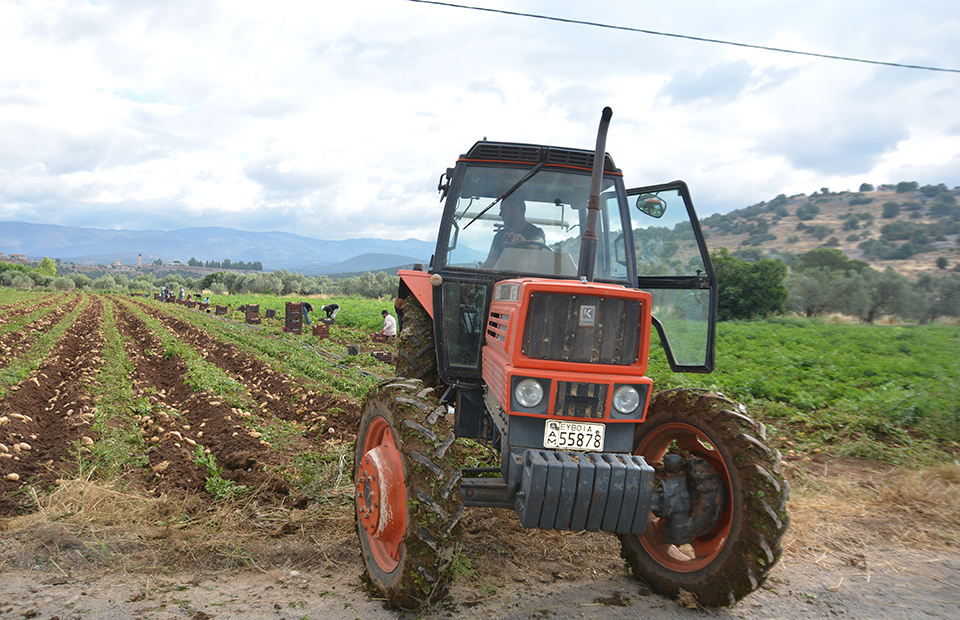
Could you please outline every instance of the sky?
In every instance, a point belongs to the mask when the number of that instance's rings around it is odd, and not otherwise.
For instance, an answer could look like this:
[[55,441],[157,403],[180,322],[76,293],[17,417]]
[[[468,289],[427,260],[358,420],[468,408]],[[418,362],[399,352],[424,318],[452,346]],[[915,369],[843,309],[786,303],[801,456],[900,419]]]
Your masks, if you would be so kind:
[[[701,217],[748,206],[779,195],[858,189],[861,183],[960,184],[960,72],[928,71],[812,57],[630,31],[400,0],[274,0],[270,2],[239,0],[0,0],[0,220],[128,230],[172,230],[200,225],[294,233],[323,240],[370,238],[434,240],[441,212],[437,184],[441,173],[481,138],[593,149],[602,107],[614,110],[606,146],[630,187],[685,179]],[[834,56],[960,70],[960,4],[954,0],[671,0],[470,0],[467,5]]]

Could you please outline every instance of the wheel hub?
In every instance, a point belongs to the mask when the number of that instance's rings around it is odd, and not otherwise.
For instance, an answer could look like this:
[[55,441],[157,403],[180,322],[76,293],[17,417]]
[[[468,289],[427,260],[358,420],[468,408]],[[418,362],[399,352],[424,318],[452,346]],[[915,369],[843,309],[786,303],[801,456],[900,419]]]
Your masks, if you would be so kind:
[[[662,518],[651,512],[646,531],[640,538],[640,543],[654,560],[670,570],[681,573],[690,573],[704,568],[717,559],[723,550],[731,530],[732,512],[732,485],[729,471],[721,454],[713,445],[707,435],[695,426],[680,422],[661,425],[643,440],[636,450],[652,462],[677,463],[670,468],[679,470],[677,464],[683,462],[668,453],[674,445],[675,454],[684,454],[697,462],[695,486],[698,506],[688,506],[700,518],[684,520],[679,514],[672,518]],[[681,549],[680,541],[688,542]],[[685,475],[677,471],[670,475]]]
[[403,472],[399,453],[391,441],[386,441],[363,455],[358,469],[356,481],[356,503],[359,520],[370,537],[395,549],[401,541],[405,530],[405,494]]

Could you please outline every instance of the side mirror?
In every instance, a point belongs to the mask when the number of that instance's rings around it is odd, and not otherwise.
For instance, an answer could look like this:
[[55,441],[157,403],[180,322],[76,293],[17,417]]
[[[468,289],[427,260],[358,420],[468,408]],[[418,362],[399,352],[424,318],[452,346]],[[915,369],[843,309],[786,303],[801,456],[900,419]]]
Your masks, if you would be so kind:
[[[438,191],[441,195],[441,201],[446,197],[449,191],[452,178],[454,172],[454,168],[447,168],[446,172],[441,174],[438,183]],[[447,182],[443,182],[445,178]]]
[[665,212],[667,208],[667,204],[665,200],[654,194],[642,194],[637,197],[636,204],[637,209],[646,214],[654,218],[660,218]]

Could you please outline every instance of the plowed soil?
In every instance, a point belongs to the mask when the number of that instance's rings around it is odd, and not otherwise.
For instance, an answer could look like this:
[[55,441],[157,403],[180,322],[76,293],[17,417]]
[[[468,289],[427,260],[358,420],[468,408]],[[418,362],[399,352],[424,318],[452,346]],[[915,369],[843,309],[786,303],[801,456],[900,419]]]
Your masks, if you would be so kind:
[[[0,399],[0,618],[85,619],[398,618],[412,615],[386,609],[364,589],[349,495],[341,504],[324,505],[321,496],[297,490],[276,472],[304,451],[343,452],[354,439],[361,403],[328,387],[278,372],[259,357],[212,336],[155,301],[77,294],[44,296],[31,303],[0,306],[0,369],[31,349],[34,333],[45,332],[77,312],[61,339],[39,365]],[[912,531],[932,515],[845,511],[849,496],[825,507],[802,497],[790,502],[795,526],[787,536],[786,555],[764,587],[733,608],[703,611],[689,601],[663,600],[627,574],[615,536],[523,530],[510,510],[472,509],[464,519],[465,553],[471,564],[445,602],[425,613],[464,618],[686,618],[713,617],[779,618],[814,617],[878,618],[953,617],[960,615],[960,558],[955,544],[890,535]],[[96,474],[80,469],[82,451],[99,441],[97,382],[104,360],[103,316],[109,306],[123,341],[133,400],[150,403],[149,414],[129,413],[143,439],[144,466],[123,471],[123,492],[96,488]],[[213,456],[225,479],[252,489],[232,515],[224,515],[212,532],[190,524],[175,529],[158,521],[151,528],[99,521],[89,526],[68,511],[49,519],[32,490],[75,493],[74,513],[126,502],[151,503],[199,516],[208,512],[215,498],[205,487],[206,472],[196,463],[197,448]],[[209,390],[193,391],[184,359],[163,354],[164,344],[144,318],[148,317],[243,387],[244,406],[230,406]],[[811,488],[849,477],[879,488],[892,473],[863,463],[847,463],[847,469],[797,461],[786,472]],[[269,445],[250,421],[260,425],[293,424],[302,432],[281,446]],[[236,545],[223,541],[237,528]],[[349,489],[349,480],[329,482]],[[258,534],[243,533],[245,523]]]
[[[295,384],[259,360],[142,301],[138,305],[213,364],[247,387],[253,407],[247,412],[230,407],[206,391],[194,392],[186,383],[186,364],[180,357],[160,355],[164,345],[146,325],[131,301],[125,300],[114,308],[117,328],[125,342],[134,399],[146,398],[159,414],[137,419],[148,446],[149,469],[130,474],[146,493],[205,496],[206,473],[193,462],[197,444],[214,456],[224,479],[255,489],[258,502],[279,506],[304,505],[306,498],[297,496],[281,478],[265,471],[314,443],[316,433],[323,431],[325,441],[350,442],[354,436],[360,408],[354,400]],[[16,516],[32,499],[17,492],[28,483],[50,488],[60,479],[74,475],[77,442],[97,442],[100,438],[92,424],[95,409],[90,388],[102,362],[103,336],[100,331],[104,302],[102,298],[73,295],[60,304],[53,298],[35,306],[9,311],[23,315],[48,307],[54,308],[2,339],[10,344],[11,358],[30,343],[29,334],[57,324],[83,301],[86,305],[51,354],[27,380],[14,387],[0,403],[0,412],[7,417],[0,431],[0,478],[0,516]],[[254,414],[265,420],[296,421],[305,427],[301,446],[286,446],[283,453],[275,450],[241,422]],[[338,416],[324,416],[329,408],[338,407]]]

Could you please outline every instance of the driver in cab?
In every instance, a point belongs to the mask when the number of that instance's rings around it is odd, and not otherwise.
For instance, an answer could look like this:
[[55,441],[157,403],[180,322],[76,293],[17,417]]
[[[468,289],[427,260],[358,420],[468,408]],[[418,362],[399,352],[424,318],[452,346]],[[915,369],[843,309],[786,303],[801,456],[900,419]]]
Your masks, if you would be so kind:
[[512,195],[501,201],[500,216],[504,223],[504,227],[499,230],[494,237],[487,259],[479,267],[486,269],[493,268],[505,248],[512,247],[529,247],[542,246],[545,242],[545,236],[543,230],[525,220],[526,205],[524,200]]

